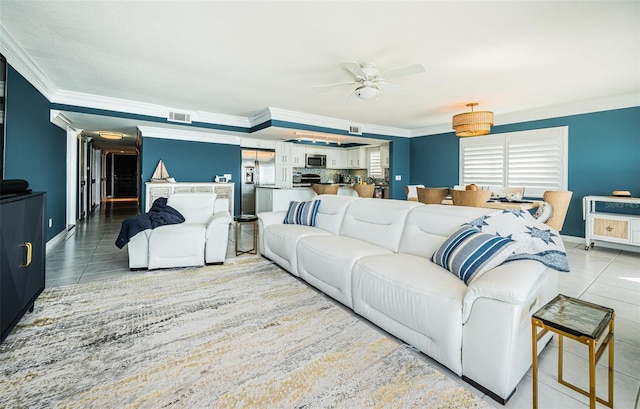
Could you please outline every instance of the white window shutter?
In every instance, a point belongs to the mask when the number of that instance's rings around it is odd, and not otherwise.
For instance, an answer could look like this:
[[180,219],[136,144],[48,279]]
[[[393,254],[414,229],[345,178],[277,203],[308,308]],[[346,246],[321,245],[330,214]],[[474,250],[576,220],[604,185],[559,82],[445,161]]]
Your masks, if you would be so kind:
[[381,153],[379,148],[368,148],[368,153],[369,177],[376,179],[380,179],[384,176],[381,161]]
[[473,183],[479,185],[495,185],[500,186],[504,184],[505,176],[505,147],[503,138],[485,137],[482,139],[465,139],[461,140],[461,185],[467,185]]
[[563,162],[564,151],[562,141],[555,136],[532,138],[508,138],[508,176],[507,185],[512,186],[525,186],[528,194],[534,194],[540,197],[545,190],[564,190],[563,181],[564,177]]
[[476,138],[466,138],[460,140],[460,183],[464,185],[470,184],[512,187],[525,187],[525,196],[532,197],[542,197],[545,190],[568,190],[568,127],[556,127],[527,131],[499,134]]

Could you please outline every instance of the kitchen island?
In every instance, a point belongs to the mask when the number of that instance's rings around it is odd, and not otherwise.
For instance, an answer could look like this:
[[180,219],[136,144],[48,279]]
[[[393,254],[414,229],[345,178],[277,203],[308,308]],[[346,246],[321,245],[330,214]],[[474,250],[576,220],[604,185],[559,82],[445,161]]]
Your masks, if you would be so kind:
[[[262,212],[287,210],[291,201],[305,201],[312,200],[317,194],[309,187],[279,188],[279,187],[267,185],[268,186],[256,186],[256,214]],[[349,196],[357,196],[357,194],[353,189],[351,184],[339,184],[338,195]]]

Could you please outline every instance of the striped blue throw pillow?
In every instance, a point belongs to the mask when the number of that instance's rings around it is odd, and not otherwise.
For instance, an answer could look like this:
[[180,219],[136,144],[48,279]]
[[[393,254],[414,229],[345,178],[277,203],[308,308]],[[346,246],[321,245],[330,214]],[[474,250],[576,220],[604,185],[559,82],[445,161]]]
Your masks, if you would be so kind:
[[303,202],[291,201],[286,215],[284,220],[284,224],[297,224],[311,226],[315,226],[316,218],[318,210],[321,200],[315,200],[313,201],[307,201]]
[[482,232],[474,226],[464,225],[459,228],[436,250],[431,259],[435,263],[449,270],[468,285],[474,279],[503,263],[514,251],[521,244],[508,238]]

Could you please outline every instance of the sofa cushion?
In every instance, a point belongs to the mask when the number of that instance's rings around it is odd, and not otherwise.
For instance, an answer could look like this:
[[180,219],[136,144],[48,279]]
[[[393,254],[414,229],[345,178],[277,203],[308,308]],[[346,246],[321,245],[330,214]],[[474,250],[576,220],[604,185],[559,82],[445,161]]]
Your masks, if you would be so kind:
[[297,262],[297,254],[296,250],[300,239],[307,236],[318,235],[330,235],[330,233],[318,228],[304,225],[290,224],[276,224],[267,226],[262,233],[263,237],[263,255],[275,262],[295,276],[299,276]]
[[410,210],[425,205],[417,202],[396,200],[361,199],[350,204],[346,211],[340,231],[340,236],[346,236],[373,244],[387,249],[393,252],[397,252],[407,216]]
[[205,247],[205,238],[206,226],[203,224],[194,224],[185,223],[181,224],[161,226],[151,231],[148,244],[149,254],[148,269],[204,265],[205,261],[204,251]]
[[390,254],[389,250],[364,241],[343,236],[335,236],[331,235],[323,236],[307,236],[300,239],[297,249],[298,261],[298,271],[301,278],[338,301],[352,308],[351,270],[356,261],[365,256],[384,254]]
[[296,224],[310,226],[315,226],[317,213],[321,202],[320,200],[315,200],[313,201],[305,201],[301,202],[295,201],[291,201],[284,219],[284,224]]
[[429,204],[412,209],[407,217],[398,252],[410,254],[422,257],[429,259],[446,238],[463,224],[479,217],[496,211],[492,209],[445,205]]
[[216,193],[175,193],[167,198],[167,204],[180,212],[184,217],[186,223],[196,223],[206,224],[210,218],[214,213],[214,209],[216,197]]
[[434,253],[431,260],[442,267],[446,268],[467,284],[485,272],[501,264],[509,257],[520,244],[508,238],[480,232],[475,226],[463,225],[452,234]]
[[316,219],[316,227],[320,228],[335,235],[338,235],[343,221],[346,210],[350,203],[359,198],[355,197],[343,196],[335,195],[320,195],[315,199],[321,201]]
[[424,258],[406,254],[389,254],[360,258],[353,268],[353,307],[354,311],[437,360],[451,369],[459,376],[462,371],[461,365],[462,319],[461,313],[462,304],[467,286],[448,271]]

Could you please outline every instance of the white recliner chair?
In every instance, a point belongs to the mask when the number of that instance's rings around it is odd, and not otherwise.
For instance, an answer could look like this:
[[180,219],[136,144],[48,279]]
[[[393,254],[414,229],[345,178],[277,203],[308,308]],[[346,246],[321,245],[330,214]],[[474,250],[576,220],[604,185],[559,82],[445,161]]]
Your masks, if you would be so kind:
[[128,242],[129,268],[134,269],[146,268],[150,269],[192,266],[200,266],[206,263],[224,263],[228,243],[229,225],[233,220],[228,210],[228,198],[216,198],[215,193],[177,193],[168,197],[167,204],[180,212],[186,218],[184,223],[161,226],[154,229],[148,229],[138,233]]

